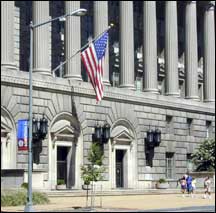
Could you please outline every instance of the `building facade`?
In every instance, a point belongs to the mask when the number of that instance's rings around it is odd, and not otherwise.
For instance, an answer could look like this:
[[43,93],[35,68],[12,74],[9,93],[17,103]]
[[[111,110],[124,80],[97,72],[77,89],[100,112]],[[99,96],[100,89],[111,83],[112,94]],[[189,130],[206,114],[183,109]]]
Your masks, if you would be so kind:
[[[215,6],[215,1],[188,1],[184,2],[168,1],[147,1],[139,2],[133,1],[59,1],[1,1],[1,167],[2,171],[8,171],[8,176],[3,178],[6,185],[15,184],[27,181],[28,155],[27,151],[19,151],[17,147],[17,124],[19,119],[28,119],[29,103],[29,54],[30,48],[29,27],[30,21],[37,24],[80,8],[87,8],[88,14],[84,17],[68,17],[64,23],[56,21],[38,28],[34,30],[33,43],[33,115],[40,118],[43,113],[48,120],[48,135],[42,142],[42,147],[39,151],[39,159],[33,163],[33,188],[44,189],[56,189],[57,179],[64,179],[68,189],[81,189],[82,183],[80,167],[88,163],[87,157],[96,124],[102,125],[107,122],[111,127],[111,136],[108,143],[104,144],[104,164],[106,169],[102,183],[104,189],[113,189],[121,187],[134,189],[143,188],[155,188],[154,183],[160,178],[167,178],[172,186],[176,185],[176,180],[190,168],[191,155],[199,144],[207,138],[215,137]],[[93,38],[105,30],[112,21],[116,26],[109,31],[109,43],[106,55],[104,79],[105,91],[103,101],[96,103],[95,94],[86,74],[79,54],[54,73],[51,71],[57,66],[62,63]],[[156,147],[151,158],[146,143],[146,131],[156,128],[160,129],[162,133],[161,145]],[[16,179],[19,172],[21,179]]]

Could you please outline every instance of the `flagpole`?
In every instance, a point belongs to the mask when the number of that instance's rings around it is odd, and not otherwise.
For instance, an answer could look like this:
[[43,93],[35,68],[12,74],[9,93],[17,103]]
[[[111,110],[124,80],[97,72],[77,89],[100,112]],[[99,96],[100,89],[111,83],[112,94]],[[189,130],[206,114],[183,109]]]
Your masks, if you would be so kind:
[[70,60],[76,55],[84,49],[91,43],[93,42],[101,36],[104,32],[109,31],[113,26],[114,28],[114,24],[112,23],[111,23],[106,30],[105,30],[97,36],[92,40],[90,41],[75,53],[69,58],[64,61],[64,62],[59,65],[54,69],[51,71],[52,74],[56,72],[55,71],[59,69],[59,68],[65,64]]

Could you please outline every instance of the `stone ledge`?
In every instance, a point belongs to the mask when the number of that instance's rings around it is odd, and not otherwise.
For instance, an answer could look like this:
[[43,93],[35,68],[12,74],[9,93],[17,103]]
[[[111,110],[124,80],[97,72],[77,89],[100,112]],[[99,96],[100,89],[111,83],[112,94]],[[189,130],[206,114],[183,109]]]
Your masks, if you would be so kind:
[[[116,88],[105,86],[104,100],[113,101],[123,102],[128,104],[142,105],[162,108],[195,113],[204,113],[210,115],[215,115],[215,110],[214,105],[206,103],[190,100],[183,99],[172,97],[153,94],[146,92],[136,93],[138,92],[126,89]],[[51,76],[42,76],[41,74],[33,73],[33,79],[38,79],[33,81],[34,89],[40,90],[42,89],[46,91],[51,92],[62,93],[70,95],[72,93],[76,96],[95,98],[95,94],[93,89],[90,83],[86,82],[81,82],[71,81],[67,79],[59,78],[54,78]],[[3,68],[1,74],[1,81],[2,85],[9,85],[28,89],[29,79],[28,72],[16,71]]]

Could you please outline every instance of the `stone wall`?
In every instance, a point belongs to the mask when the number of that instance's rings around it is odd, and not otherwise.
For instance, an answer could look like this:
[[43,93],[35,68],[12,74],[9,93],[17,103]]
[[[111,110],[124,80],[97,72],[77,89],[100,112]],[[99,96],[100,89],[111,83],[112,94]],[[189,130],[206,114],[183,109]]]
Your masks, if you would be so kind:
[[[191,152],[206,138],[206,120],[212,121],[213,131],[213,138],[215,134],[215,109],[213,104],[211,104],[147,93],[142,93],[119,88],[105,87],[105,95],[103,100],[97,105],[94,92],[90,83],[82,82],[74,82],[59,78],[55,78],[48,76],[42,76],[38,74],[33,74],[33,114],[42,116],[44,112],[50,123],[60,112],[67,112],[76,117],[79,122],[81,130],[83,134],[83,154],[84,164],[87,164],[87,154],[91,144],[93,129],[97,121],[102,123],[106,120],[111,126],[120,119],[124,119],[132,125],[135,131],[137,147],[137,175],[139,181],[157,180],[160,178],[165,178],[166,152],[174,152],[175,163],[175,167],[173,179],[177,179],[186,172],[186,154]],[[2,106],[8,110],[14,119],[15,123],[20,119],[28,119],[28,73],[19,71],[14,71],[3,69],[1,75],[1,96]],[[146,132],[150,127],[158,127],[162,132],[162,141],[159,147],[156,147],[153,162],[153,167],[147,167],[146,162],[144,140]],[[40,157],[40,165],[34,165],[34,170],[39,170],[48,171],[48,137],[43,142],[43,148]],[[27,169],[27,152],[18,151],[17,160],[17,168]],[[173,116],[173,133],[167,135],[166,119],[166,115]],[[186,122],[187,118],[193,118],[193,134],[189,137]],[[105,146],[105,156],[104,163],[108,171],[109,165],[109,152],[108,143]],[[109,174],[105,174],[105,180],[109,180]]]
[[8,170],[10,169],[5,170],[1,169],[1,187],[2,189],[6,189],[10,188],[12,189],[21,187],[21,186],[24,181],[24,170],[22,169],[14,169]]

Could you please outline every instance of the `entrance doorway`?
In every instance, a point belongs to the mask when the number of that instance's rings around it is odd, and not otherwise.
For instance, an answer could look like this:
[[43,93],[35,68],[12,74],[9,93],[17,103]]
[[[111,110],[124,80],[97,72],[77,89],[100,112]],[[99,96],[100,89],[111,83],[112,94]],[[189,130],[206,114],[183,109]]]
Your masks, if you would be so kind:
[[124,161],[124,156],[126,151],[124,150],[116,150],[116,186],[117,188],[121,188],[124,187],[124,167],[125,167],[124,163],[123,159]]
[[65,185],[66,183],[66,186],[68,181],[67,179],[68,175],[67,174],[67,159],[70,147],[58,146],[57,147],[57,181],[61,180],[61,183],[63,180]]

